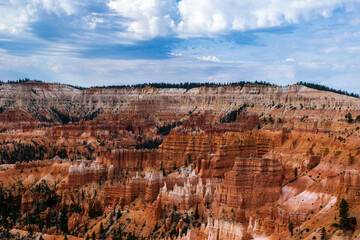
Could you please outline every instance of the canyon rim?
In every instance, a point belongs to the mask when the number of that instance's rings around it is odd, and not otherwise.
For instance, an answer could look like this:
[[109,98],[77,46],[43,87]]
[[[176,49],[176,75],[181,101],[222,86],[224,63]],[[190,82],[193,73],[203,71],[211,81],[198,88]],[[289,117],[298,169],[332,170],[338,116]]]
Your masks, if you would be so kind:
[[66,85],[27,80],[5,83],[0,86],[1,124],[0,143],[1,169],[0,174],[1,192],[1,238],[26,239],[207,239],[358,239],[360,232],[358,224],[360,194],[360,137],[360,101],[358,97],[308,87],[306,83],[281,87],[265,83],[205,84],[190,86],[167,85],[163,87],[153,85],[81,88]]

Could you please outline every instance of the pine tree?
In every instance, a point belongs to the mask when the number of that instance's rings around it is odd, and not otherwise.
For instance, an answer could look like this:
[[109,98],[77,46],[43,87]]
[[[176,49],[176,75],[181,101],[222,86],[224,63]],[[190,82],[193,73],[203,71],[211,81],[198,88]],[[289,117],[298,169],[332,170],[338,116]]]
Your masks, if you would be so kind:
[[326,229],[323,227],[321,231],[321,240],[324,240],[326,236]]
[[194,215],[195,220],[198,220],[199,218],[199,214],[198,205],[197,203]]
[[294,226],[292,222],[290,221],[289,225],[288,226],[289,232],[290,230],[291,235],[293,235]]
[[162,169],[163,175],[164,177],[167,176],[165,169]]
[[120,224],[117,231],[117,235],[119,236],[119,239],[123,239],[123,235],[122,230]]
[[29,232],[29,236],[32,236],[33,234],[33,230],[31,226],[30,225]]
[[92,240],[96,240],[96,237],[95,232],[92,232]]
[[60,223],[60,230],[63,232],[68,233],[67,223],[68,223],[67,215],[67,211],[65,207],[64,206],[61,210]]
[[100,226],[99,235],[100,233],[100,239],[105,239],[106,237],[106,233],[103,226],[103,223],[101,223]]
[[348,217],[349,213],[348,215],[349,206],[348,202],[344,199],[343,198],[339,206],[340,224],[340,226],[342,229],[346,229],[348,226],[349,221]]
[[51,217],[50,212],[46,215],[46,226],[50,226]]
[[348,123],[352,123],[353,121],[353,119],[351,113],[349,113],[344,117],[347,118]]
[[118,210],[116,214],[116,219],[120,219],[122,215],[122,214],[120,210]]

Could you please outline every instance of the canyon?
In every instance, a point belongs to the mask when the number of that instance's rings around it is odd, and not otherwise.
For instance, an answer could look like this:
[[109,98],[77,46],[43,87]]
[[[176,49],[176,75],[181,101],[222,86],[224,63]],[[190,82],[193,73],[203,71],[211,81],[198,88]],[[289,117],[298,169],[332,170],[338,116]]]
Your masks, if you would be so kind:
[[[0,238],[5,239],[121,239],[245,240],[306,239],[360,239],[359,216],[360,210],[360,99],[352,96],[314,89],[299,84],[283,87],[260,83],[245,83],[184,88],[158,88],[151,85],[83,88],[53,83],[26,81],[27,82],[0,84],[0,200],[2,205],[0,219]],[[348,228],[341,227],[339,209],[343,200],[348,203]]]

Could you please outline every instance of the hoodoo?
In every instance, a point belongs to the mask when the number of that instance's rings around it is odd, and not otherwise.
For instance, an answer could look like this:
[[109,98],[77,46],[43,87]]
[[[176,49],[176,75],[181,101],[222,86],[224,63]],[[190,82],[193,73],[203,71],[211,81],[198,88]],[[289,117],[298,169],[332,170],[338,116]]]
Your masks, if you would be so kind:
[[157,87],[150,85],[141,87],[77,88],[65,85],[28,81],[0,85],[0,165],[1,236],[52,239],[59,239],[66,235],[70,239],[182,239],[186,240],[315,239],[359,239],[360,193],[360,99],[352,96],[313,89],[300,84],[284,87],[260,83],[245,83],[217,86],[200,85],[191,89]]

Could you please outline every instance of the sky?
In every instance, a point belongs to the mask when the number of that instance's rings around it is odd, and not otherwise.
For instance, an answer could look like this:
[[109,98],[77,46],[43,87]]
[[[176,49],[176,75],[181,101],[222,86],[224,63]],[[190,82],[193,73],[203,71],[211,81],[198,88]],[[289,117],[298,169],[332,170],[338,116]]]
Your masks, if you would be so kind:
[[89,87],[93,86],[164,82],[176,83],[183,82],[212,82],[265,81],[280,85],[294,84],[299,81],[312,82],[355,93],[360,93],[360,0],[185,0],[4,0],[0,0],[0,80],[14,80],[25,77],[50,82],[57,82]]

